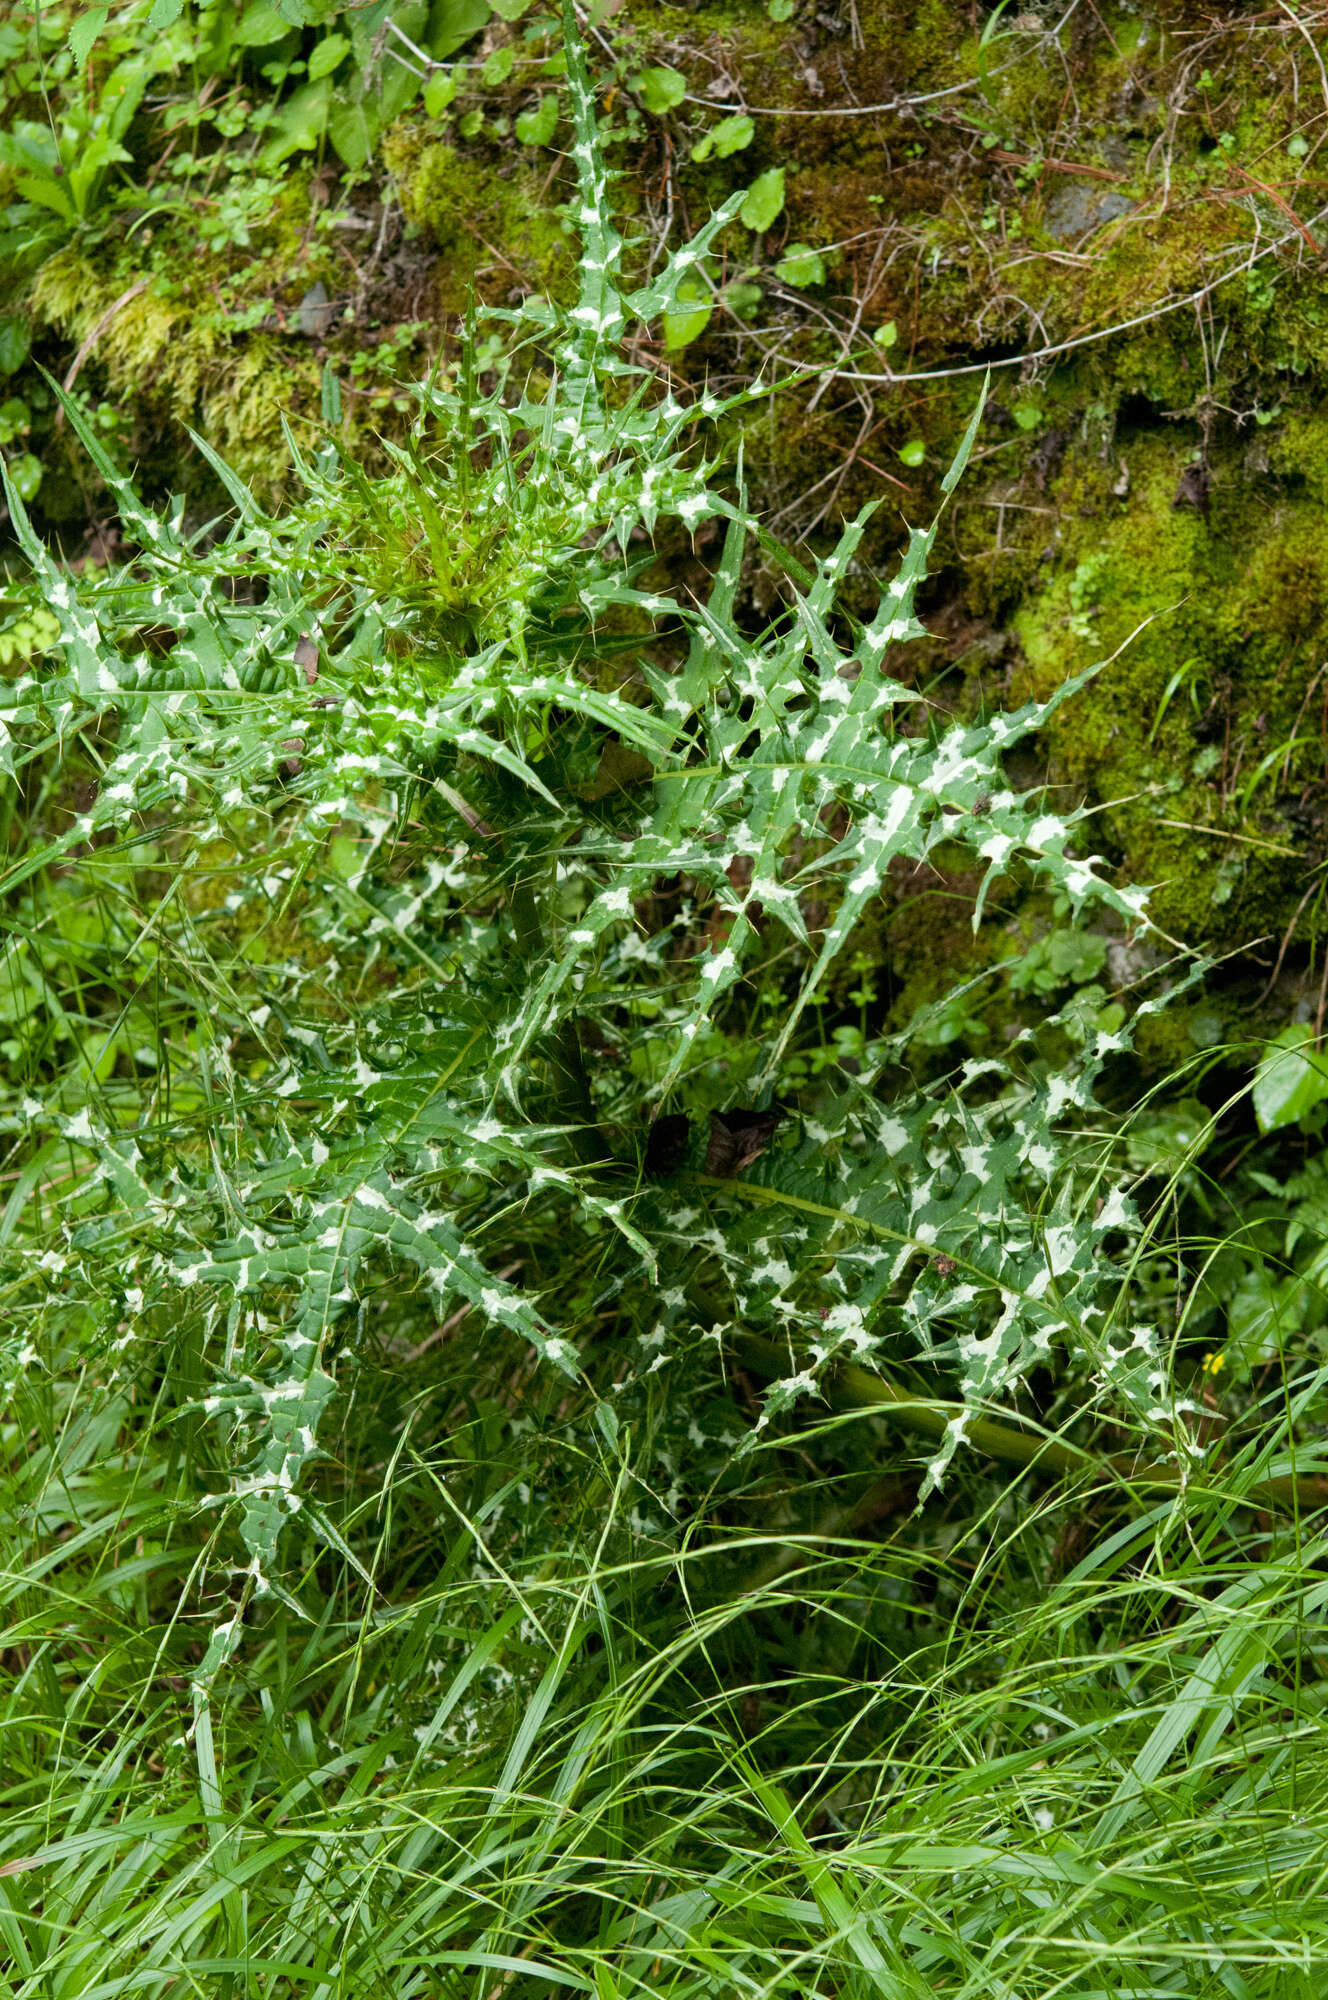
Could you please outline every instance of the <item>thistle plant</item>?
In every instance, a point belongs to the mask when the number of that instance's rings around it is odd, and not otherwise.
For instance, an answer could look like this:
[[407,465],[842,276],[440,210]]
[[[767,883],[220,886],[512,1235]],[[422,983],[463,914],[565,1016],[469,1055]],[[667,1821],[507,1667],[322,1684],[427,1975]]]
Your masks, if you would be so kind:
[[[727,405],[681,401],[627,359],[626,331],[668,311],[742,201],[738,194],[649,283],[632,290],[610,209],[584,55],[569,3],[565,16],[582,266],[575,305],[532,300],[502,315],[503,366],[480,369],[472,336],[458,365],[418,384],[411,434],[372,479],[337,447],[337,384],[328,376],[321,443],[289,441],[304,493],[270,515],[200,437],[231,510],[204,526],[147,508],[71,403],[66,412],[118,507],[129,558],[107,574],[77,581],[42,544],[9,482],[5,493],[38,597],[60,621],[56,664],[5,683],[0,755],[45,835],[9,867],[8,978],[36,996],[22,1018],[57,1025],[16,1039],[3,1118],[14,1180],[1,1227],[9,1393],[45,1370],[123,1384],[170,1352],[180,1420],[206,1428],[226,1479],[188,1503],[221,1511],[241,1582],[199,1672],[201,1690],[239,1644],[253,1595],[299,1600],[280,1547],[337,1391],[352,1381],[372,1302],[409,1345],[441,1322],[518,1334],[550,1369],[590,1383],[611,1428],[640,1381],[699,1335],[753,1332],[784,1343],[793,1359],[766,1412],[808,1393],[837,1354],[907,1356],[947,1370],[968,1410],[1008,1389],[1060,1342],[1147,1419],[1170,1418],[1150,1333],[1112,1324],[1111,1255],[1136,1226],[1127,1194],[1080,1174],[1064,1137],[1091,1112],[1094,1077],[1128,1033],[1068,1023],[1059,1068],[1015,1051],[924,1088],[908,1081],[908,1036],[796,1103],[784,1082],[815,1002],[897,863],[978,866],[977,924],[992,883],[1014,872],[1133,928],[1145,901],[1075,850],[1081,820],[1007,784],[1001,759],[1076,691],[969,722],[938,720],[887,665],[909,638],[935,529],[918,530],[865,625],[838,604],[867,516],[808,568],[779,552],[703,440]],[[737,1174],[704,1171],[702,1128],[728,1079],[782,1121]],[[651,584],[659,540],[721,522],[723,550],[702,602]],[[761,628],[740,597],[745,555],[783,562],[783,602]],[[649,1151],[661,1115],[690,1121],[660,1172]],[[56,944],[87,976],[57,991],[45,967]],[[758,1045],[747,1025],[754,991],[779,1023]],[[964,1432],[958,1416],[931,1467],[937,1481]],[[975,411],[944,488],[960,479],[979,419]],[[543,1244],[539,1257],[509,1254],[524,1229]],[[690,1417],[692,1451],[720,1447]]]

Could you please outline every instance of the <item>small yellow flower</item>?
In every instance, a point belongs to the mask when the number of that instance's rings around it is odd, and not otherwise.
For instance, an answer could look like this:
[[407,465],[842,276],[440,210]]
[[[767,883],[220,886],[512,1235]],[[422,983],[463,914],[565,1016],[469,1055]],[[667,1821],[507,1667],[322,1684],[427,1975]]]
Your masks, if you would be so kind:
[[1216,1376],[1226,1364],[1224,1354],[1217,1352],[1209,1352],[1203,1357],[1202,1369],[1205,1374],[1212,1376]]

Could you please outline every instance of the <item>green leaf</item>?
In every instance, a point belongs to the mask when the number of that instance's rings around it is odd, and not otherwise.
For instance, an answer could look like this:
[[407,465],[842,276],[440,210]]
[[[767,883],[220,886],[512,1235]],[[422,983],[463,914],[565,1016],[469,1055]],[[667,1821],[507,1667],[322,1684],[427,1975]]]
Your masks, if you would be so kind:
[[481,81],[487,86],[500,85],[511,76],[515,63],[515,51],[511,43],[505,43],[491,50],[480,69]]
[[1012,413],[1016,423],[1022,430],[1031,431],[1037,428],[1043,420],[1043,410],[1034,403],[1022,402],[1014,406]]
[[490,8],[486,0],[434,0],[421,40],[436,60],[445,60],[474,36],[490,18]]
[[457,80],[452,70],[433,74],[425,84],[423,92],[423,104],[427,117],[436,118],[454,101],[457,91]]
[[18,317],[7,315],[0,318],[0,374],[11,374],[21,367],[27,358],[31,344],[31,333],[28,324]]
[[[291,32],[291,24],[282,18],[275,6],[268,4],[268,0],[253,0],[253,4],[247,7],[234,31],[233,40],[238,47],[265,47],[282,40]],[[164,4],[175,5],[177,16],[180,9],[175,0],[164,0]]]
[[795,0],[767,0],[767,13],[769,18],[776,23],[783,23],[792,17],[795,6]]
[[899,460],[905,465],[911,467],[918,467],[926,460],[926,444],[921,438],[914,438],[905,443],[898,453]]
[[[710,294],[695,283],[690,281],[679,286],[677,295],[679,303],[678,307],[662,314],[666,349],[673,351],[683,348],[699,337],[708,323],[713,309]],[[683,302],[692,300],[699,301],[690,307]]]
[[169,28],[178,21],[183,11],[184,0],[155,0],[146,26],[150,32],[157,33]]
[[799,242],[789,246],[775,267],[776,275],[784,282],[798,289],[804,289],[823,284],[827,278],[824,260],[814,247]]
[[382,126],[377,106],[360,98],[355,98],[342,104],[329,115],[326,129],[329,141],[344,164],[355,171],[367,162]]
[[769,229],[782,211],[785,203],[785,170],[781,166],[768,170],[757,178],[748,190],[739,212],[740,221],[754,233],[762,233]]
[[1310,1024],[1291,1024],[1266,1044],[1256,1070],[1252,1098],[1259,1129],[1266,1133],[1300,1120],[1328,1098],[1328,1058],[1318,1052],[1316,1035]]
[[7,471],[10,480],[22,500],[29,501],[34,498],[42,482],[43,468],[41,461],[32,454],[25,452],[7,460]]
[[632,79],[632,86],[647,111],[656,116],[663,116],[683,101],[687,90],[687,77],[682,73],[669,67],[661,66],[644,70]]
[[553,137],[558,118],[558,103],[554,94],[541,95],[537,107],[518,114],[514,122],[514,128],[517,139],[524,145],[547,145]]
[[14,183],[15,190],[25,199],[52,212],[67,222],[74,223],[77,219],[77,211],[68,193],[66,183],[49,174],[17,176]]
[[872,337],[875,344],[883,349],[888,349],[897,344],[898,336],[898,331],[896,322],[892,320],[878,327]]
[[334,32],[322,38],[316,45],[309,58],[308,77],[312,81],[330,74],[350,52],[351,44],[346,36]]
[[748,280],[740,279],[728,284],[724,289],[723,295],[725,304],[739,319],[750,319],[758,311],[764,300],[764,294],[760,286]]
[[7,445],[28,430],[31,419],[31,410],[29,404],[20,398],[6,398],[5,403],[0,403],[0,445]]
[[297,89],[285,103],[262,153],[263,164],[269,167],[279,164],[296,152],[316,148],[327,128],[334,87],[330,77],[324,76]]
[[92,48],[105,26],[110,6],[104,4],[91,7],[76,19],[69,32],[68,43],[78,70],[82,72]]
[[488,0],[492,11],[507,23],[512,23],[520,19],[529,9],[534,0]]
[[[748,114],[743,113],[724,118],[706,136],[705,143],[710,147],[717,158],[726,158],[748,147],[754,135],[754,122]],[[699,156],[694,149],[693,157]]]

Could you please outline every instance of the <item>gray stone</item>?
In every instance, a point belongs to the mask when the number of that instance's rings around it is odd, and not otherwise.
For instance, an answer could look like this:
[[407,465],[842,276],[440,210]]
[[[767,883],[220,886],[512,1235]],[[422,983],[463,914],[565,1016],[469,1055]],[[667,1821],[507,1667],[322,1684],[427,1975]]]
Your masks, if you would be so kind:
[[1105,188],[1090,182],[1072,181],[1056,190],[1047,203],[1043,226],[1049,235],[1062,242],[1080,242],[1106,223],[1132,211],[1136,203],[1116,188]]
[[300,302],[297,312],[297,323],[300,333],[311,339],[321,338],[330,330],[337,312],[337,306],[330,301],[325,287],[320,281],[311,286]]

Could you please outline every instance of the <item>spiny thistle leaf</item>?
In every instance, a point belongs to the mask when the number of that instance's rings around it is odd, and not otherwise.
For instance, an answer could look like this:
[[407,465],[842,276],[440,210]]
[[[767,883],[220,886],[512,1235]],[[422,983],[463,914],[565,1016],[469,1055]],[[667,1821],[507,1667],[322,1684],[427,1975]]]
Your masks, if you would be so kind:
[[[1113,1248],[1136,1227],[1127,1197],[1079,1168],[1064,1135],[1091,1112],[1093,1079],[1125,1031],[1064,1029],[1078,1049],[1053,1072],[1031,1059],[969,1068],[943,1087],[904,1087],[907,1036],[836,1094],[822,1089],[733,1179],[683,1168],[677,1186],[641,1180],[634,1141],[670,1091],[696,1116],[730,1065],[769,1100],[799,1054],[813,1010],[896,863],[978,866],[977,924],[992,883],[1014,870],[1123,926],[1141,923],[1144,902],[1070,849],[1082,815],[1051,813],[1004,781],[1002,754],[1040,728],[1078,682],[1016,712],[930,725],[916,692],[884,671],[892,649],[919,633],[913,606],[936,530],[917,530],[865,626],[839,604],[868,515],[810,568],[787,557],[687,437],[719,402],[683,405],[625,358],[627,323],[669,310],[741,196],[643,286],[626,289],[583,50],[567,0],[568,83],[584,258],[574,307],[532,300],[497,318],[513,345],[478,381],[474,340],[458,372],[417,385],[418,415],[375,478],[328,443],[292,450],[307,492],[273,517],[200,439],[235,516],[201,531],[153,514],[66,397],[69,418],[118,506],[133,552],[116,570],[76,581],[48,552],[7,480],[13,527],[62,638],[55,668],[0,685],[0,749],[7,771],[82,772],[96,742],[97,778],[10,869],[5,887],[27,910],[15,1018],[55,1024],[0,1110],[18,1156],[0,1239],[21,1333],[5,1343],[4,1379],[41,1364],[43,1330],[75,1319],[89,1348],[127,1370],[167,1335],[188,1341],[230,1480],[248,1593],[283,1590],[280,1533],[298,1506],[342,1372],[355,1366],[371,1310],[426,1344],[457,1322],[474,1338],[511,1336],[574,1379],[605,1315],[633,1325],[638,1376],[660,1365],[672,1344],[732,1323],[799,1340],[806,1366],[770,1400],[772,1415],[843,1349],[869,1356],[892,1344],[951,1373],[966,1409],[1010,1387],[1057,1341],[1083,1351],[1115,1393],[1155,1421],[1163,1407],[1151,1334],[1111,1328],[1103,1302]],[[83,916],[113,1009],[91,1050],[41,967],[71,882],[122,897],[125,920]],[[650,538],[665,521],[689,531],[722,520],[723,548],[705,601],[649,587]],[[739,600],[751,544],[784,567],[785,602],[761,630]],[[779,1003],[778,1024],[753,1059],[737,1005],[740,987]],[[240,1643],[236,1612],[217,1627],[202,1683]],[[976,411],[944,485],[953,488],[974,442]],[[794,976],[774,970],[769,934],[785,939]],[[938,1479],[963,1433],[958,1419],[932,1470]]]

